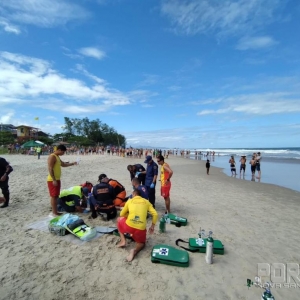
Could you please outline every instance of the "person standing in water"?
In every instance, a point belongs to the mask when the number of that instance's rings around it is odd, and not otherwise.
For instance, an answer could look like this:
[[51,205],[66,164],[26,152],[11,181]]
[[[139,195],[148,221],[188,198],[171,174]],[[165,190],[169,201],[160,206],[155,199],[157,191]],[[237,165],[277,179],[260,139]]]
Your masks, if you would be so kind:
[[229,161],[231,169],[232,177],[235,176],[236,176],[236,168],[235,163],[234,156],[231,156],[230,160]]

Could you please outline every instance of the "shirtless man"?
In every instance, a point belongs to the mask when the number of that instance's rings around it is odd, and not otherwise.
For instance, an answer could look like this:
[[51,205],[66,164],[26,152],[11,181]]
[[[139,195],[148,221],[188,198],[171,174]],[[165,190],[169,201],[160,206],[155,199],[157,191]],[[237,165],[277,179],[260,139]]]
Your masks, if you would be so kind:
[[255,176],[256,164],[256,159],[255,161],[256,153],[255,155],[253,154],[252,158],[249,163],[250,163],[251,167],[252,178],[252,182]]
[[260,179],[261,177],[260,160],[261,162],[261,154],[262,153],[258,152],[256,158],[255,157],[256,163],[256,170],[258,171],[258,175],[257,178]]
[[232,176],[236,176],[236,170],[234,156],[231,156],[230,160],[229,161],[231,170]]
[[240,177],[243,169],[243,177],[245,176],[246,164],[246,156],[241,156],[240,161],[239,159],[240,165]]

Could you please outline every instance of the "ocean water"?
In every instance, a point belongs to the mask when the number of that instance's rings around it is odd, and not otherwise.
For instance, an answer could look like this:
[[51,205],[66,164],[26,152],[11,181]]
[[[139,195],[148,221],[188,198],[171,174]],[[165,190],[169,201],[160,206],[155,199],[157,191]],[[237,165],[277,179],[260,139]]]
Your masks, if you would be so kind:
[[[237,174],[235,178],[238,180],[249,180],[253,181],[249,162],[251,159],[253,153],[260,152],[262,157],[261,162],[261,179],[254,178],[255,183],[269,183],[285,187],[300,192],[300,147],[296,148],[264,148],[258,149],[248,148],[240,149],[236,148],[228,149],[190,149],[190,155],[186,158],[201,160],[209,159],[212,166],[223,168],[223,171],[226,175],[231,176],[231,172],[229,162],[230,156],[234,155],[236,163]],[[240,162],[239,162],[241,155],[246,155],[247,160],[245,176],[240,176]],[[202,155],[195,156],[195,151],[201,151]],[[215,155],[210,155],[206,156],[207,152],[211,152],[214,151]]]
[[300,160],[300,147],[293,147],[289,148],[259,148],[261,149],[253,148],[244,148],[212,149],[187,149],[191,151],[191,155],[195,153],[195,151],[200,151],[204,153],[215,151],[215,156],[232,156],[230,155],[238,156],[245,155],[250,158],[251,158],[252,154],[255,153],[260,152],[261,154],[264,158],[275,159],[296,159]]

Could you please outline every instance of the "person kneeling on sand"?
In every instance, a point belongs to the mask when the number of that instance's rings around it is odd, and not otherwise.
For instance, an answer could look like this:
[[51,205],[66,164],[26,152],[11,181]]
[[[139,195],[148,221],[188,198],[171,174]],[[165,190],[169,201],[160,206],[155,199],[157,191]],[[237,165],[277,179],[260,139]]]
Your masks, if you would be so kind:
[[73,212],[80,212],[80,213],[84,212],[88,212],[82,204],[81,206],[82,201],[86,203],[86,197],[88,196],[88,192],[89,192],[88,188],[84,188],[81,186],[73,186],[60,192],[58,200],[58,211],[65,211],[70,213]]
[[[141,185],[138,178],[133,178],[132,181],[132,186],[134,190],[138,190],[140,192],[140,196],[143,198],[148,200],[148,193],[147,189],[145,185]],[[133,194],[129,195],[131,196],[125,198],[126,202],[129,199],[133,198]]]
[[113,189],[114,191],[115,197],[113,201],[114,205],[119,207],[123,207],[125,204],[126,191],[123,185],[116,180],[114,179],[108,178],[106,174],[100,174],[98,178],[98,181],[102,183],[106,183],[110,185]]
[[[124,234],[126,233],[130,234],[132,238],[136,243],[135,248],[130,250],[130,252],[127,258],[127,261],[131,262],[134,258],[145,246],[146,239],[147,215],[148,211],[152,216],[152,223],[149,229],[149,233],[153,234],[155,225],[158,218],[158,214],[149,201],[141,197],[139,190],[133,190],[133,198],[128,200],[122,210],[118,219],[117,224],[121,240],[118,245],[118,247],[126,247],[126,240]],[[128,214],[127,219],[125,216]]]
[[105,213],[106,215],[106,219],[107,221],[116,217],[117,213],[116,208],[114,204],[114,200],[116,196],[116,195],[112,186],[107,183],[105,177],[103,177],[97,185],[93,187],[92,191],[92,195],[89,199],[90,206],[92,214],[89,218],[93,218],[93,219],[97,218],[97,217],[99,213],[102,217]]

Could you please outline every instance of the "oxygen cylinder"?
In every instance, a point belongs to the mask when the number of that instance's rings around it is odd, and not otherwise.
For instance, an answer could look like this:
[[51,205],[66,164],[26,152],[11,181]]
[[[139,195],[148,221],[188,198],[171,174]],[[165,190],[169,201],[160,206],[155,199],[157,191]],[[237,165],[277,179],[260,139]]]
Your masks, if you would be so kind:
[[159,228],[160,233],[164,233],[166,229],[166,220],[164,216],[163,215],[160,219]]
[[211,235],[212,235],[212,233],[210,230],[209,235],[207,239],[206,246],[206,263],[211,264],[213,263],[213,239]]

